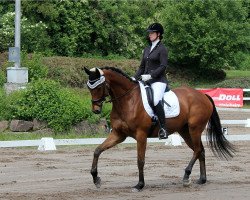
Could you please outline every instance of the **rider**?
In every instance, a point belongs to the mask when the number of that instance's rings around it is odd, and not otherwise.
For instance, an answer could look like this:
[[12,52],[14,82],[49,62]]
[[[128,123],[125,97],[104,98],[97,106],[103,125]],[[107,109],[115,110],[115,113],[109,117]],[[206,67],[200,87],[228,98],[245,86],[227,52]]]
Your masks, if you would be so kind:
[[161,43],[162,36],[164,32],[163,26],[159,23],[153,23],[147,28],[149,43],[150,41],[151,45],[145,48],[143,54],[140,66],[136,73],[134,77],[137,80],[141,79],[141,80],[150,84],[153,90],[154,98],[154,111],[158,118],[160,124],[159,137],[161,139],[167,139],[169,134],[166,129],[165,118],[164,107],[163,109],[162,99],[167,86],[167,80],[165,71],[167,66],[167,61],[168,53],[166,48],[162,42]]

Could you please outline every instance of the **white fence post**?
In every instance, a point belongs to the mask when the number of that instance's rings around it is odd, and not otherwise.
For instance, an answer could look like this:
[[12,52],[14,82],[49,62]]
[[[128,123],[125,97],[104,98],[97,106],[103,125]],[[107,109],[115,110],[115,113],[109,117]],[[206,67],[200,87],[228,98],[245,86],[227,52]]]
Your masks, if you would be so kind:
[[245,120],[247,121],[245,127],[250,127],[250,119]]
[[55,147],[54,139],[50,137],[45,137],[41,139],[41,142],[38,148],[39,151],[56,150],[56,145]]

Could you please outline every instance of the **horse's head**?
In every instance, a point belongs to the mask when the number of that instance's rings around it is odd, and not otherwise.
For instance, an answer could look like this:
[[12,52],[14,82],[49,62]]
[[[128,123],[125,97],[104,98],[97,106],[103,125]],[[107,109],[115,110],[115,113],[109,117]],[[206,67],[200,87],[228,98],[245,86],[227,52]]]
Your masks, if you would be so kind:
[[105,81],[105,77],[103,72],[101,69],[95,68],[94,68],[90,70],[84,67],[85,72],[88,74],[89,78],[89,79],[87,82],[88,90],[89,88],[92,98],[92,111],[96,114],[100,114],[102,109],[102,105],[106,98],[109,94],[108,86]]

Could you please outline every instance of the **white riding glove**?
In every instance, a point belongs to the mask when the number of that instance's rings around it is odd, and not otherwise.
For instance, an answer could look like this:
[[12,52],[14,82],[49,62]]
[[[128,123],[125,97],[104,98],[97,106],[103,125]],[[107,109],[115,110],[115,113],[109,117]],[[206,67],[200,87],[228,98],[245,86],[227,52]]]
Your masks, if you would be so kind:
[[130,78],[134,81],[135,81],[137,80],[133,77]]
[[142,82],[143,81],[147,81],[151,79],[152,78],[150,74],[144,74],[146,75],[141,75]]

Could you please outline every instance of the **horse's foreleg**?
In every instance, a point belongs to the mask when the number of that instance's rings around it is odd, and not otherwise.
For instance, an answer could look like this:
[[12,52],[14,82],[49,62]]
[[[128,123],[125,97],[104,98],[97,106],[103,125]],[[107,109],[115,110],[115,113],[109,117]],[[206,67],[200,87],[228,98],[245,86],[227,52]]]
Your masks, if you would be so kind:
[[137,185],[133,187],[133,191],[136,192],[142,190],[145,184],[144,179],[144,170],[145,158],[145,154],[147,142],[147,138],[146,137],[142,137],[144,138],[137,139],[137,162],[139,173],[139,181]]
[[108,135],[110,136],[100,145],[95,149],[94,154],[93,162],[92,163],[91,174],[93,178],[93,181],[97,188],[100,188],[101,184],[101,180],[99,176],[98,178],[98,172],[97,168],[98,162],[99,157],[102,152],[114,146],[119,143],[123,142],[125,139],[125,137],[119,135],[112,132]]

